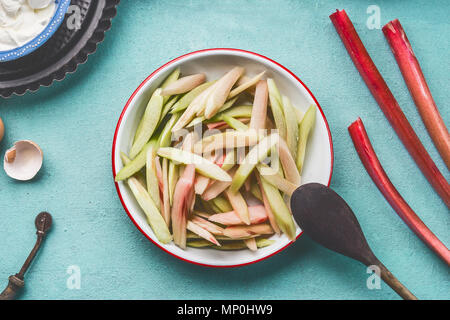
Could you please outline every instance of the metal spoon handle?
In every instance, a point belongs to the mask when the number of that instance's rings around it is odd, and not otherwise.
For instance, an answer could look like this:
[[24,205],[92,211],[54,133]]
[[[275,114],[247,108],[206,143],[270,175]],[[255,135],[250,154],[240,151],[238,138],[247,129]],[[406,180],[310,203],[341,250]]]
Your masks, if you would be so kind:
[[20,279],[17,276],[13,275],[9,277],[9,281],[7,286],[4,290],[0,295],[0,300],[14,300],[20,291],[24,286],[24,281]]
[[10,276],[8,284],[4,291],[0,295],[0,300],[11,300],[15,299],[21,290],[24,286],[24,276],[26,272],[30,266],[38,251],[43,241],[44,237],[46,233],[50,228],[52,224],[52,218],[50,214],[46,212],[42,212],[35,218],[35,224],[37,231],[37,239],[35,244],[33,248],[28,256],[19,273]]
[[13,300],[24,286],[24,275],[26,271],[27,271],[40,247],[41,246],[44,233],[38,230],[38,236],[35,244],[32,250],[28,256],[26,260],[19,273],[10,276],[8,284],[4,291],[0,295],[0,300]]

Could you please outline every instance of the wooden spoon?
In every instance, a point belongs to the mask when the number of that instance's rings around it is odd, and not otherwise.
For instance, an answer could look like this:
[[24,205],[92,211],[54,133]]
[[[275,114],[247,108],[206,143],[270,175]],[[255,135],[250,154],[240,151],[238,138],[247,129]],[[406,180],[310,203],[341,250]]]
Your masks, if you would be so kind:
[[7,286],[4,291],[0,295],[0,300],[12,300],[16,298],[21,290],[25,284],[24,280],[24,276],[39,249],[41,245],[45,235],[50,228],[52,224],[52,216],[47,212],[42,212],[38,214],[35,220],[35,224],[37,231],[37,239],[35,245],[29,255],[27,259],[21,269],[18,273],[9,277],[9,282]]
[[291,206],[294,218],[303,232],[316,242],[329,249],[359,261],[368,266],[377,265],[381,274],[381,278],[398,294],[404,299],[409,300],[416,300],[418,299],[401,283],[397,279],[377,258],[370,248],[362,231],[358,221],[352,210],[344,200],[335,192],[329,188],[321,184],[315,183],[308,183],[296,189],[291,198]]

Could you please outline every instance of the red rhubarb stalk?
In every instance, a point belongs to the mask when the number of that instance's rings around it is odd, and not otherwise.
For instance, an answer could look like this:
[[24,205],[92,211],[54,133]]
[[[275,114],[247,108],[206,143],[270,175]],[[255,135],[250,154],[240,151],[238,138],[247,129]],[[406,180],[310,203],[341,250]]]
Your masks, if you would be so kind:
[[343,10],[331,14],[330,18],[334,25],[357,69],[393,128],[405,146],[408,151],[430,183],[440,196],[448,207],[450,207],[450,186],[433,161],[420,141],[398,104],[392,93],[367,52],[346,12]]
[[422,221],[402,197],[391,182],[389,178],[380,163],[370,141],[362,121],[359,117],[358,120],[351,124],[348,129],[353,142],[361,161],[372,179],[380,191],[392,207],[400,217],[419,238],[427,245],[443,260],[450,266],[450,253],[446,246],[440,241]]
[[390,22],[383,27],[383,32],[389,44],[413,99],[431,138],[448,168],[450,169],[450,135],[438,110],[429,88],[425,79],[418,61],[413,51],[410,43],[399,21],[397,19]]

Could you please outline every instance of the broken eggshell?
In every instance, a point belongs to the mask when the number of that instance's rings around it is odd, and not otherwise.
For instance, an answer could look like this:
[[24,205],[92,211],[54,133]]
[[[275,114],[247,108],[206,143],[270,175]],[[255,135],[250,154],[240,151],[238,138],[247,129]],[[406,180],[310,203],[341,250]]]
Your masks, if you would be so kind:
[[32,141],[28,140],[23,140],[15,142],[14,146],[6,151],[4,159],[4,169],[8,176],[14,179],[24,181],[32,179],[37,174],[41,168],[43,160],[43,155],[42,151],[38,145]]

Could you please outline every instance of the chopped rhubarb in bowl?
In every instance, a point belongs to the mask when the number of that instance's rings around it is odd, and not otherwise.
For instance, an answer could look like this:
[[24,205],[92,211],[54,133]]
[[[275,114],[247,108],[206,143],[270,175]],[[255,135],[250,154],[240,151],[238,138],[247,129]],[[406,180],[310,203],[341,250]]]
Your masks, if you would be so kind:
[[[167,63],[150,74],[133,93],[126,104],[119,118],[114,136],[112,152],[112,163],[113,177],[117,180],[117,175],[124,167],[121,157],[121,152],[128,153],[136,139],[135,133],[151,96],[167,77],[178,68],[183,76],[205,73],[207,81],[217,79],[235,66],[244,67],[246,75],[260,81],[258,76],[264,71],[264,79],[273,79],[282,94],[289,98],[298,113],[304,115],[312,104],[316,109],[313,128],[309,134],[307,146],[302,158],[301,175],[301,183],[318,182],[329,186],[333,169],[333,148],[330,130],[324,114],[319,104],[310,91],[296,75],[278,63],[264,56],[244,50],[219,48],[196,51],[179,57]],[[182,260],[199,265],[214,267],[236,267],[261,261],[281,251],[293,242],[284,234],[272,234],[271,222],[272,212],[265,212],[269,216],[264,220],[264,205],[262,200],[256,204],[247,199],[248,209],[247,216],[251,224],[252,220],[261,224],[235,225],[237,219],[229,214],[217,215],[210,220],[201,214],[188,221],[181,234],[185,238],[184,232],[202,234],[204,239],[214,233],[223,231],[223,235],[212,237],[212,241],[221,242],[224,236],[242,238],[255,232],[262,235],[261,239],[241,241],[243,245],[255,250],[219,250],[211,248],[200,248],[187,245],[184,250],[184,239],[181,247],[172,241],[165,244],[158,240],[142,208],[142,204],[138,203],[125,179],[115,182],[118,195],[125,210],[131,220],[146,237],[161,249]],[[214,180],[214,176],[195,180],[192,191],[210,189],[223,190],[229,186],[229,182]],[[243,199],[237,198],[227,190],[216,198],[206,201],[217,207],[233,204],[232,210],[239,210]],[[260,189],[269,191],[274,189],[262,189],[255,179],[249,179],[243,183],[232,184],[240,188],[243,194],[261,195]],[[194,201],[191,193],[187,193],[182,205],[178,200],[174,199],[185,211],[202,199]],[[230,119],[230,113],[216,122],[219,128],[236,125],[236,119]],[[245,108],[235,110],[243,113],[238,125],[244,127],[256,123],[248,120]],[[286,181],[291,178],[289,174],[284,178],[270,179],[271,183],[279,183],[284,185],[286,189],[292,189],[292,184]],[[181,152],[174,153],[166,147],[164,152],[160,151],[158,156],[181,156]],[[295,224],[295,233],[291,232],[291,239],[298,238],[302,232]],[[255,100],[261,101],[267,93],[262,89]],[[223,157],[216,162],[219,167],[226,168]],[[262,168],[258,165],[249,177],[258,173]],[[231,225],[216,225],[216,221],[227,222]],[[281,164],[289,163],[281,153]],[[287,144],[283,152],[290,153]],[[238,170],[228,168],[230,174]],[[272,240],[269,246],[266,238]],[[240,87],[238,82],[233,88]],[[177,238],[180,233],[176,230]]]

